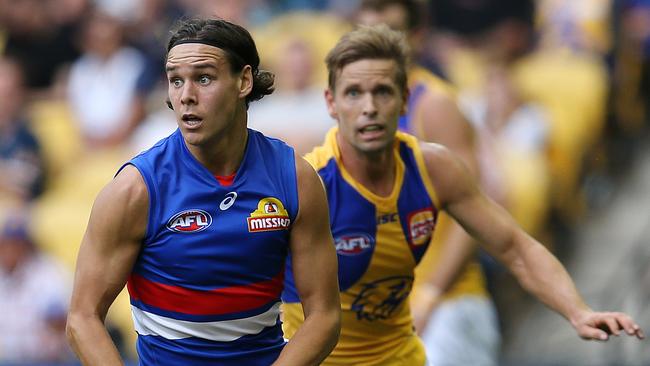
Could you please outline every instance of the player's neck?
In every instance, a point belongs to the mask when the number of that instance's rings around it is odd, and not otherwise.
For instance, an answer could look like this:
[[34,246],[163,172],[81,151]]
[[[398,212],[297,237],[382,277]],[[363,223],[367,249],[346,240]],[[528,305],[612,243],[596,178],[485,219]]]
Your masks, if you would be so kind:
[[395,184],[395,177],[396,165],[393,147],[374,153],[370,153],[358,151],[353,147],[346,144],[340,144],[339,147],[341,151],[341,160],[345,168],[355,180],[376,195],[382,197],[386,197],[390,195]]
[[248,140],[248,132],[245,120],[235,122],[229,127],[211,141],[200,146],[188,146],[191,152],[197,160],[209,170],[214,176],[227,176],[235,173],[241,164],[244,156]]

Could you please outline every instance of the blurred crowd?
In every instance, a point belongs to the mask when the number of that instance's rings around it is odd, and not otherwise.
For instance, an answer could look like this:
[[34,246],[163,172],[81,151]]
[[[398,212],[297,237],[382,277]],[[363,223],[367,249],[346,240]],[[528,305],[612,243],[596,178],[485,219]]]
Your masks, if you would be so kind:
[[[343,33],[359,22],[359,0],[0,0],[0,363],[52,364],[70,362],[73,357],[64,340],[65,316],[75,258],[94,198],[123,162],[176,129],[174,117],[165,104],[167,88],[164,72],[165,43],[169,27],[180,16],[196,14],[225,18],[248,27],[257,43],[263,66],[276,74],[276,93],[249,107],[249,126],[286,141],[303,154],[320,142],[334,122],[327,113],[323,96],[326,80],[323,57]],[[603,207],[648,131],[650,106],[650,0],[433,0],[416,2],[423,10],[410,29],[414,62],[428,69],[450,83],[461,110],[474,128],[483,188],[505,206],[526,230],[546,243],[557,253],[570,243],[571,229],[591,210]],[[116,341],[127,358],[135,357],[128,297],[123,292],[108,316]]]

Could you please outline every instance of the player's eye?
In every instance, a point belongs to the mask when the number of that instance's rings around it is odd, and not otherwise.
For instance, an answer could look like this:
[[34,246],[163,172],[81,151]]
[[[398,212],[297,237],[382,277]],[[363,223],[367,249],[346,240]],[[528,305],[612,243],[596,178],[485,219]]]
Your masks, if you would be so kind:
[[181,87],[183,85],[183,81],[179,78],[171,78],[169,81],[170,84],[177,88]]
[[393,94],[393,89],[392,89],[388,87],[381,87],[377,89],[376,93],[381,96],[388,96]]
[[210,83],[212,79],[207,75],[201,75],[198,80],[201,85],[206,85]]
[[351,97],[358,97],[360,94],[359,90],[355,89],[348,89],[347,91],[346,89],[345,95]]

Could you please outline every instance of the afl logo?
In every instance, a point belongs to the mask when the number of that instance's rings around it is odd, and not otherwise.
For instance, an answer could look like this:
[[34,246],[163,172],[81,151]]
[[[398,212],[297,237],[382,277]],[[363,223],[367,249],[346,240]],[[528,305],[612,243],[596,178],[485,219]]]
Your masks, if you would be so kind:
[[338,254],[348,256],[352,256],[360,254],[367,250],[372,248],[373,244],[371,237],[365,234],[352,234],[348,235],[344,235],[336,238],[335,243],[336,250]]
[[210,214],[205,211],[197,209],[193,209],[180,212],[174,215],[168,222],[166,226],[169,231],[186,233],[197,232],[204,230],[211,225],[212,221]]

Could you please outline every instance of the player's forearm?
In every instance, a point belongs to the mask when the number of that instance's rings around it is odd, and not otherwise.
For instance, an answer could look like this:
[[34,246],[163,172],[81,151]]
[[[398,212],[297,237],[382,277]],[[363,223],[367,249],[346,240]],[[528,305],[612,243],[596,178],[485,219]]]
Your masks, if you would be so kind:
[[472,238],[457,223],[452,222],[450,227],[448,236],[442,246],[441,255],[437,262],[434,270],[427,280],[426,285],[434,287],[443,293],[451,287],[465,267],[468,262],[475,254],[476,246]]
[[510,269],[524,288],[552,309],[556,311],[573,323],[580,314],[589,309],[578,292],[573,281],[561,263],[542,245],[521,231],[516,239],[526,243],[517,245],[519,253],[509,265]]
[[338,307],[329,311],[317,312],[307,315],[304,322],[282,351],[278,359],[273,365],[278,366],[298,365],[302,366],[313,365],[319,365],[330,353],[336,345],[340,331],[340,311]]
[[84,316],[79,314],[69,313],[66,329],[66,335],[71,346],[81,361],[83,365],[89,365],[93,366],[98,365],[123,365],[121,358],[103,323],[98,317]]

